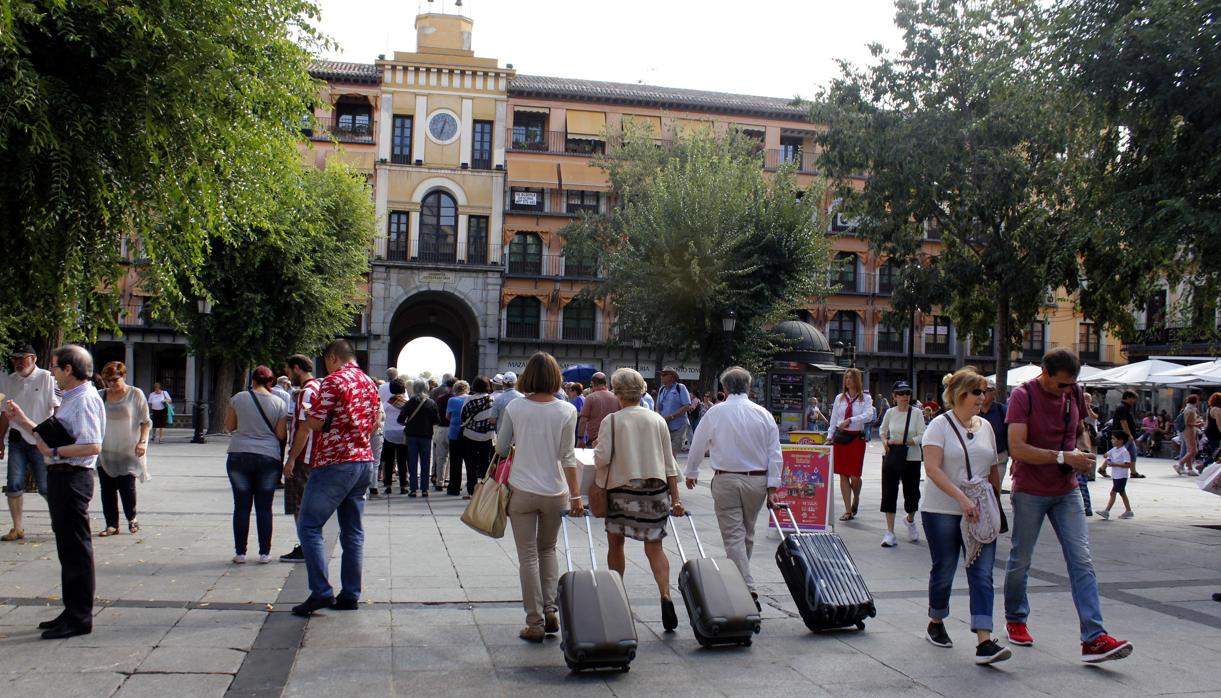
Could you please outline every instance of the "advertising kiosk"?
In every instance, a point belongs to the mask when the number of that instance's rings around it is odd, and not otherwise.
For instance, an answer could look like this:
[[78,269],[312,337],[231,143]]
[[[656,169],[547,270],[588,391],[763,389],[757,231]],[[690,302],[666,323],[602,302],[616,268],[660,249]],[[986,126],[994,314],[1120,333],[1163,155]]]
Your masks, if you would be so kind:
[[818,397],[824,414],[829,414],[831,397],[838,391],[840,376],[845,369],[837,365],[828,340],[818,329],[805,322],[793,320],[779,323],[774,329],[784,335],[791,343],[791,348],[774,356],[765,378],[763,404],[776,418],[782,442],[788,442],[790,432],[803,430],[803,413],[810,397]]

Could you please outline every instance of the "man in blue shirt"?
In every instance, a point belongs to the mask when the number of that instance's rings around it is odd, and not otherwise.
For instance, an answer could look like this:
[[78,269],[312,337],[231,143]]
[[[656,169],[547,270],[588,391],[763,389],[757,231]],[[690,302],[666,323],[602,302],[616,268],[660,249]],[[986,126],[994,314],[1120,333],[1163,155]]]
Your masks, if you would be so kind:
[[687,437],[689,422],[687,415],[691,408],[691,397],[686,387],[679,382],[676,370],[670,367],[665,367],[660,374],[662,385],[658,392],[655,404],[655,411],[662,415],[667,422],[670,436],[672,453],[677,457]]

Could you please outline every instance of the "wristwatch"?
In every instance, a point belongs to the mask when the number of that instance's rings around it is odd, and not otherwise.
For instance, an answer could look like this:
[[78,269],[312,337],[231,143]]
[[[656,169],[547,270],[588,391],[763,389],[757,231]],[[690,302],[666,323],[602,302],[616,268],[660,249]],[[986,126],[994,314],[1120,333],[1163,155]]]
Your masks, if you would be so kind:
[[57,447],[51,449],[51,455],[52,459],[54,459],[58,460],[59,458],[59,451]]
[[1060,465],[1064,465],[1064,451],[1057,451],[1056,458],[1056,463]]

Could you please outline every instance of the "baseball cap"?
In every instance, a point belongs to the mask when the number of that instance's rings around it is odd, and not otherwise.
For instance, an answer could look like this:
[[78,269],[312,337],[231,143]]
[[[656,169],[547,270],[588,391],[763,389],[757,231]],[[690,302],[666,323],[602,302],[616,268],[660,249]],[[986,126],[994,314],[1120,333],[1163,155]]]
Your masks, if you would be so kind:
[[507,384],[516,383],[517,379],[517,376],[514,372],[510,371],[504,373],[502,377],[504,383]]
[[494,384],[503,384],[504,378],[502,374],[497,374],[493,377],[492,382]]
[[989,389],[993,389],[997,388],[995,378],[987,377],[986,380],[986,387]]
[[907,381],[900,380],[895,382],[892,387],[892,392],[899,392],[904,391],[911,392],[911,388]]
[[36,355],[37,352],[34,350],[33,346],[29,344],[25,344],[14,349],[10,354],[11,357],[15,357],[27,355]]

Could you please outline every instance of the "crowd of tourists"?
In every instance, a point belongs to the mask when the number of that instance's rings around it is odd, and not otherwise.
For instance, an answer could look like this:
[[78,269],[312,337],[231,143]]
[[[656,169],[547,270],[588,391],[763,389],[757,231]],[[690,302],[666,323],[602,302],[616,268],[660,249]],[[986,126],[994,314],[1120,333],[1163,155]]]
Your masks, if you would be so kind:
[[[284,380],[262,365],[251,373],[248,387],[231,397],[223,421],[230,438],[227,468],[233,496],[234,564],[246,563],[251,511],[256,521],[259,562],[271,562],[274,491],[283,486],[285,510],[295,518],[297,545],[280,559],[305,562],[311,595],[292,611],[305,616],[321,609],[356,610],[361,596],[364,502],[383,493],[424,498],[432,492],[468,499],[495,459],[512,455],[507,516],[516,545],[525,618],[520,637],[536,643],[559,630],[557,540],[564,514],[583,515],[590,489],[577,458],[577,448],[592,448],[593,485],[606,493],[607,567],[624,575],[626,539],[640,541],[655,580],[665,630],[677,629],[670,563],[662,545],[670,515],[685,514],[681,486],[696,488],[704,460],[710,461],[712,502],[726,557],[734,563],[759,607],[751,563],[757,519],[774,504],[783,466],[778,431],[772,414],[750,399],[752,376],[735,366],[719,375],[720,395],[693,395],[667,367],[654,396],[637,370],[592,374],[589,387],[565,381],[553,356],[540,352],[531,357],[521,373],[429,380],[390,373],[377,382],[358,367],[352,345],[337,339],[324,352],[326,376],[319,380],[309,356],[289,356]],[[1133,645],[1109,635],[1104,626],[1086,524],[1089,504],[1079,481],[1096,466],[1094,438],[1108,438],[1102,469],[1113,481],[1104,519],[1118,498],[1133,517],[1125,482],[1135,475],[1138,433],[1128,394],[1103,435],[1095,434],[1099,418],[1077,380],[1080,364],[1071,350],[1055,349],[1044,357],[1041,375],[1017,387],[1004,403],[994,384],[970,366],[946,376],[938,412],[930,420],[904,380],[894,384],[878,428],[884,450],[881,511],[887,524],[882,547],[895,548],[898,498],[902,492],[904,536],[911,543],[925,537],[930,555],[928,642],[943,648],[954,644],[944,624],[960,555],[964,555],[977,664],[1001,662],[1013,654],[993,637],[993,574],[998,536],[1008,530],[1012,543],[1004,570],[1004,634],[1012,645],[1033,645],[1027,581],[1043,519],[1049,519],[1066,560],[1085,662],[1127,657]],[[100,373],[105,389],[95,389],[91,355],[76,345],[55,349],[49,371],[37,369],[32,348],[15,353],[0,428],[8,433],[8,500],[14,523],[5,541],[23,538],[21,499],[28,470],[49,505],[62,572],[64,612],[41,625],[49,639],[91,632],[94,576],[89,506],[95,478],[100,483],[106,536],[118,534],[120,503],[130,532],[137,533],[136,482],[148,479],[147,448],[172,400],[159,386],[148,396],[127,383],[123,364],[108,363]],[[848,369],[828,412],[812,415],[826,420],[846,521],[858,517],[867,427],[876,421],[858,369]],[[335,515],[342,552],[338,592],[330,582],[321,529]],[[1214,395],[1206,412],[1187,415],[1187,429],[1217,430],[1221,396]],[[1010,515],[1000,503],[1005,475],[1011,476]]]

